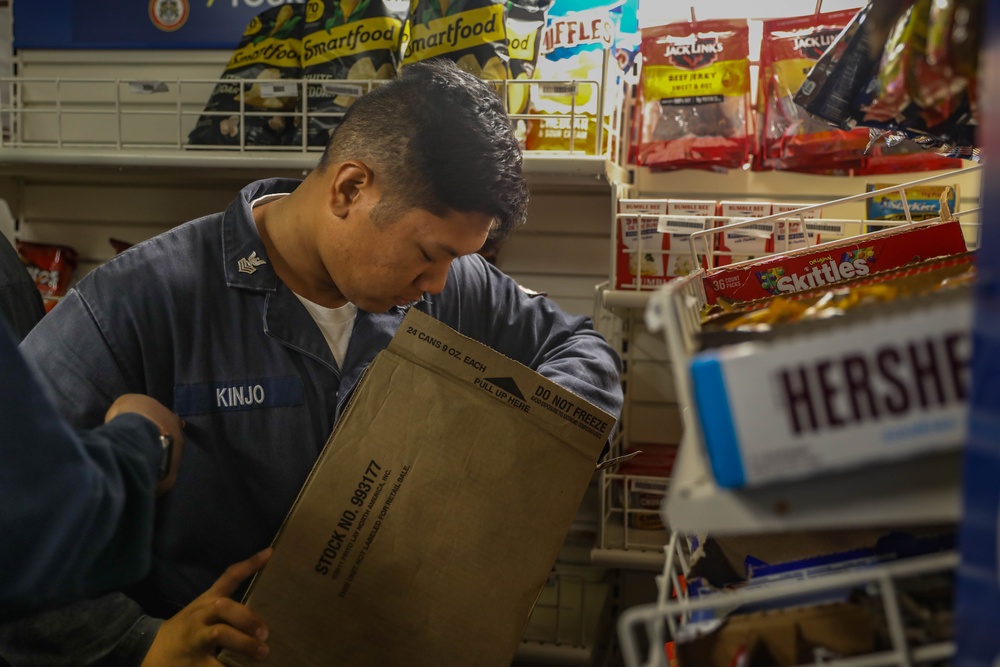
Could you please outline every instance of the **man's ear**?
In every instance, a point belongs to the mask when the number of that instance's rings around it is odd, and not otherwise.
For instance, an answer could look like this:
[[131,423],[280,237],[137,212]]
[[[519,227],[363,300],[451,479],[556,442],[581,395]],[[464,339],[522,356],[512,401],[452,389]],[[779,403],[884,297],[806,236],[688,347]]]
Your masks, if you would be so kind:
[[372,171],[365,163],[358,160],[347,160],[337,165],[329,185],[330,203],[332,213],[338,217],[345,217],[358,196],[365,190],[372,187],[374,180],[374,175]]

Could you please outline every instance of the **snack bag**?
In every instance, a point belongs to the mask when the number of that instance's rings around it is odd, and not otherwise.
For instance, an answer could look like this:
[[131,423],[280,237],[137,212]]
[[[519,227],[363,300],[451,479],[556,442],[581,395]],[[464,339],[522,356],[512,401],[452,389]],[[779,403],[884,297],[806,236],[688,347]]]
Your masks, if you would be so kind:
[[50,311],[67,292],[74,272],[78,264],[78,255],[74,249],[66,246],[20,241],[16,241],[16,248],[26,266],[28,272],[34,281],[42,296],[46,312]]
[[740,168],[748,162],[751,142],[750,116],[749,28],[746,19],[734,20],[711,20],[692,23],[676,23],[643,29],[641,51],[643,58],[637,101],[641,114],[639,136],[638,163],[656,170],[691,168],[719,169]]
[[[920,64],[925,61],[927,29],[931,0],[916,0],[898,19],[887,37],[881,60],[869,84],[858,97],[860,114],[856,113],[854,117],[863,125],[889,129],[906,126],[906,113],[914,103],[912,94],[916,86],[915,79],[922,74]],[[915,117],[912,122],[922,126],[923,120]]]
[[[534,77],[540,52],[542,32],[546,24],[547,13],[554,0],[508,0],[507,26],[510,78],[515,81],[527,81]],[[512,114],[522,114],[527,112],[530,97],[531,84],[508,84],[507,91],[508,111]]]
[[[971,98],[975,89],[966,76],[960,73],[962,66],[942,58],[948,51],[942,49],[943,32],[950,35],[954,25],[948,26],[958,16],[947,13],[948,3],[917,0],[897,21],[887,39],[879,66],[868,85],[858,97],[856,119],[859,124],[874,128],[902,133],[912,139],[917,137],[934,138],[941,144],[972,145],[975,140]],[[968,20],[959,30],[962,43],[968,43],[970,25]],[[889,143],[889,152],[897,152],[899,147]],[[928,166],[924,169],[947,167]]]
[[870,82],[871,76],[877,67],[890,30],[900,15],[912,4],[912,0],[905,0],[901,2],[872,2],[861,9],[817,61],[794,96],[794,102],[810,113],[842,129],[851,130],[856,126],[855,107],[858,96]]
[[[607,123],[617,98],[616,66],[610,66],[602,104],[600,86],[606,52],[613,55],[623,0],[556,0],[547,18],[536,76],[549,82],[539,84],[531,101],[531,114],[540,118],[528,121],[527,149],[547,151],[573,151],[592,155],[597,153],[598,122]],[[600,151],[605,150],[608,137],[605,133]],[[606,115],[598,120],[602,105]]]
[[860,167],[860,160],[870,139],[865,129],[840,130],[808,113],[794,102],[793,97],[804,81],[808,72],[856,14],[855,9],[804,16],[764,21],[758,93],[758,147],[754,168],[758,170],[780,169],[810,171],[827,168],[835,169],[853,161],[852,167]]
[[638,21],[638,10],[639,0],[626,0],[621,7],[621,18],[615,46],[615,58],[620,68],[628,77],[633,69],[636,59],[640,52],[641,36]]
[[[906,220],[905,208],[909,208],[910,220],[921,221],[937,218],[950,219],[952,213],[957,210],[958,198],[958,185],[936,185],[924,184],[905,188],[902,194],[898,191],[887,193],[877,197],[870,197],[865,202],[866,219],[870,221],[879,220],[902,221]],[[871,192],[890,187],[890,183],[867,183],[866,191]],[[879,231],[891,227],[887,225],[867,224],[865,232]]]
[[[343,114],[358,97],[369,91],[373,81],[393,78],[399,67],[404,26],[408,13],[408,0],[310,0],[306,4],[306,12],[302,38],[302,78],[306,80],[306,93],[299,105],[307,110],[306,145],[325,147],[333,130],[338,126]],[[290,143],[300,145],[303,140],[300,118],[296,117],[296,130]]]
[[[283,83],[283,79],[298,79],[301,73],[300,54],[301,26],[305,5],[285,4],[262,12],[249,23],[221,78],[227,80],[215,85],[204,112],[216,112],[200,116],[188,137],[189,145],[249,145],[268,146],[286,144],[300,90],[296,83]],[[241,124],[241,101],[244,115]]]
[[461,69],[487,80],[503,80],[509,78],[506,20],[506,0],[411,0],[407,35],[404,39],[403,66],[426,59],[443,56],[455,61]]

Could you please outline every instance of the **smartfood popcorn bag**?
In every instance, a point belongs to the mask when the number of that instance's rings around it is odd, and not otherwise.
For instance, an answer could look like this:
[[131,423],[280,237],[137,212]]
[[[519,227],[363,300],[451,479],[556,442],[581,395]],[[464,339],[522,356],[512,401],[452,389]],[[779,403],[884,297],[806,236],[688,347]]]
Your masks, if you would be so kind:
[[[358,97],[369,91],[374,81],[393,79],[400,65],[402,40],[410,0],[308,0],[302,38],[302,78],[306,80],[306,93],[299,106],[306,110],[308,119],[305,135],[306,145],[324,147],[346,111]],[[301,119],[297,119],[292,144],[300,145],[303,140]]]
[[282,80],[298,79],[301,73],[300,44],[304,5],[284,4],[261,13],[250,22],[222,74],[221,81],[214,88],[204,110],[188,137],[189,145],[234,145],[269,146],[287,143],[299,94],[297,83]]
[[510,78],[506,25],[506,0],[411,0],[408,25],[403,48],[403,66],[435,57],[446,57],[456,62],[459,68],[487,80],[502,80]]

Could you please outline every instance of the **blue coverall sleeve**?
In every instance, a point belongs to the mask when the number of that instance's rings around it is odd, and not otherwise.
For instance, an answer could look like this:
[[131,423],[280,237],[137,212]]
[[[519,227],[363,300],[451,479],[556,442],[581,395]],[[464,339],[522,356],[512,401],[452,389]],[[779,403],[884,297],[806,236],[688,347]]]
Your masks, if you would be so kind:
[[443,295],[447,299],[457,299],[458,303],[448,303],[449,310],[457,307],[460,314],[459,330],[527,366],[617,418],[620,414],[623,398],[620,378],[621,362],[619,355],[594,328],[591,318],[566,313],[552,300],[543,296],[530,296],[512,279],[477,256],[471,255],[453,263],[454,283],[460,287],[451,295]]
[[157,427],[142,415],[126,414],[90,432],[77,432],[60,419],[18,351],[9,327],[4,323],[0,325],[0,365],[4,370],[4,382],[0,383],[0,435],[5,440],[0,450],[0,486],[3,490],[3,501],[0,505],[0,533],[6,542],[0,551],[0,609],[6,615],[107,590],[138,580],[149,569],[159,452]]
[[[21,357],[5,327],[0,342],[0,364],[6,381],[0,384],[0,459],[0,486],[6,494],[0,506],[0,523],[10,551],[0,558],[4,585],[12,585],[0,605],[13,614],[29,604],[55,604],[72,596],[93,595],[139,579],[150,567],[154,496],[160,453],[156,426],[138,415],[124,415],[98,428],[112,399],[128,390],[104,338],[80,297],[73,290],[54,311],[40,321],[20,347],[27,358]],[[47,610],[0,625],[0,656],[12,665],[57,667],[140,664],[161,621],[145,616],[138,604],[119,592]],[[60,416],[50,399],[54,399],[66,419],[76,427],[98,427],[87,434],[78,434]]]

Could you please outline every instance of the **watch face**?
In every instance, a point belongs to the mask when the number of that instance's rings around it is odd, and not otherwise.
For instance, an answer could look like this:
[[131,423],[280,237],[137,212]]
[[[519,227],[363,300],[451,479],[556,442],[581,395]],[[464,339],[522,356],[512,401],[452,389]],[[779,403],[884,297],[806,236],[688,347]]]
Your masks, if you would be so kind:
[[174,441],[172,436],[168,434],[161,434],[159,437],[162,451],[159,469],[159,480],[162,481],[169,475],[170,471]]

